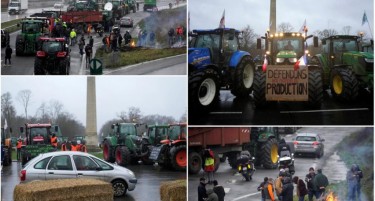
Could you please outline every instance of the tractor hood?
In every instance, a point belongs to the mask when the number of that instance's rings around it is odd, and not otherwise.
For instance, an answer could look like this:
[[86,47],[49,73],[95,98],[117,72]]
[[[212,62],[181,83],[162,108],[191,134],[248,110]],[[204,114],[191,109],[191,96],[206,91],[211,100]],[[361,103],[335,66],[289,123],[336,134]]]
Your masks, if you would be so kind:
[[295,51],[287,51],[283,50],[281,51],[278,53],[277,53],[276,57],[279,58],[297,58],[297,55]]
[[188,60],[189,66],[194,66],[194,68],[199,69],[211,63],[210,52],[209,48],[189,48],[188,51]]
[[373,55],[372,53],[364,52],[354,51],[351,51],[343,53],[345,57],[345,55],[351,55],[357,57],[363,57],[363,58],[371,60],[372,59],[373,61]]

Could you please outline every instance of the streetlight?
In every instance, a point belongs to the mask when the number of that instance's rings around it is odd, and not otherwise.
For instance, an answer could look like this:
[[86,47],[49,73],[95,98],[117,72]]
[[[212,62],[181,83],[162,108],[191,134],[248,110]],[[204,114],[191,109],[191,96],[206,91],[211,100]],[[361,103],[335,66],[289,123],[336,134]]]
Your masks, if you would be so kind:
[[361,38],[361,42],[363,42],[363,38],[364,32],[360,31],[362,32],[359,32],[359,34]]

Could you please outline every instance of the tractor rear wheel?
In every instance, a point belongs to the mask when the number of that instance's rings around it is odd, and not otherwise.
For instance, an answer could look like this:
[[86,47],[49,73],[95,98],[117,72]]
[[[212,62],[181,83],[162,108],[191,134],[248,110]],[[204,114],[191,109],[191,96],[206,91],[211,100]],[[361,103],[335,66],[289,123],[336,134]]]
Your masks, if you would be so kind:
[[16,43],[16,56],[20,56],[24,55],[24,45],[21,43]]
[[113,163],[114,161],[115,163],[115,159],[112,148],[111,148],[110,144],[106,139],[103,144],[103,157],[105,161]]
[[351,69],[347,68],[333,68],[331,72],[331,77],[330,81],[331,85],[331,92],[334,98],[335,98],[341,101],[348,102],[353,101],[357,98],[359,91],[358,81],[355,75]]
[[218,101],[220,85],[219,87],[219,77],[218,72],[213,69],[206,69],[206,70],[193,73],[189,78],[189,108],[192,108],[191,112],[198,112],[200,113],[208,111],[214,106],[214,103]]
[[309,70],[308,90],[308,101],[310,106],[315,107],[320,107],[322,103],[323,99],[323,82],[321,72],[320,72],[317,70]]
[[45,75],[45,72],[43,68],[43,64],[42,59],[38,58],[35,58],[34,69],[34,74],[37,75]]
[[276,139],[272,138],[265,143],[261,146],[260,155],[261,164],[263,164],[263,167],[267,169],[273,169],[277,168],[278,162],[278,143]]
[[237,66],[235,70],[234,77],[232,78],[233,82],[233,86],[232,87],[231,92],[234,96],[243,97],[248,97],[251,92],[252,87],[254,80],[255,67],[253,62],[252,61],[250,56],[246,56],[242,58],[240,62]]
[[127,147],[123,146],[118,146],[116,149],[115,156],[116,162],[118,165],[125,166],[129,164],[130,164],[131,160],[130,152]]
[[186,159],[186,145],[178,145],[180,146],[175,146],[170,150],[171,160],[172,167],[176,170],[181,171],[185,171],[186,169],[187,160]]
[[228,154],[227,153],[228,161],[228,162],[232,169],[236,169],[237,167],[237,157],[239,156],[240,152],[232,152]]
[[68,72],[68,61],[65,57],[65,59],[61,60],[59,64],[59,74],[62,75],[66,75],[70,74]]
[[256,71],[254,76],[253,93],[253,97],[256,107],[264,107],[266,104],[266,98],[265,94],[266,88],[266,76],[265,72],[261,71]]
[[194,174],[198,174],[200,171],[202,167],[202,162],[203,164],[202,158],[200,154],[196,152],[191,152],[190,154],[189,152],[189,156],[188,160],[189,164],[188,165],[188,169],[189,173]]

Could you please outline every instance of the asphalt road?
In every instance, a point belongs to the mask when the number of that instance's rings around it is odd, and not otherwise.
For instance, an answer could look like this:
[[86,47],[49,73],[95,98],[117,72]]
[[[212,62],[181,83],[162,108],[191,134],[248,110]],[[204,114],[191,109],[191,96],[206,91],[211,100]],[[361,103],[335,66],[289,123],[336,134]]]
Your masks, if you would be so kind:
[[[325,153],[323,157],[319,159],[307,156],[299,157],[295,157],[295,169],[296,171],[294,176],[298,176],[304,180],[306,173],[307,175],[309,167],[322,167],[323,173],[327,176],[330,183],[333,183],[345,180],[347,169],[345,165],[334,151],[334,146],[340,142],[344,137],[354,132],[364,128],[346,127],[335,128],[333,127],[328,128],[316,127],[305,127],[296,132],[315,132],[320,133],[325,140],[324,144],[325,146]],[[261,195],[256,189],[263,180],[264,177],[273,177],[275,180],[278,174],[278,170],[268,170],[260,168],[257,169],[253,176],[253,180],[248,182],[245,181],[242,176],[232,169],[227,162],[225,162],[220,164],[218,171],[214,174],[215,179],[225,188],[226,193],[225,200],[228,201],[251,200],[261,200]],[[189,174],[188,199],[190,201],[197,200],[197,189],[199,182],[199,178],[204,176],[204,172],[202,171],[196,175]],[[285,137],[287,143],[296,135],[289,135]],[[211,188],[213,187],[207,184],[206,188]]]
[[255,108],[251,95],[247,98],[237,98],[230,93],[230,90],[220,90],[220,100],[215,108],[209,114],[190,115],[192,107],[189,107],[189,124],[192,125],[373,125],[374,122],[373,115],[374,102],[373,95],[368,93],[362,93],[359,97],[356,102],[350,103],[342,103],[333,99],[328,89],[324,94],[324,100],[320,109],[313,109],[307,108],[307,105],[302,102],[272,102],[265,108]]
[[[128,191],[124,197],[115,198],[114,201],[130,201],[153,200],[157,201],[160,200],[160,183],[164,181],[168,181],[180,179],[186,179],[186,172],[174,172],[161,169],[157,166],[145,165],[134,165],[127,168],[133,171],[138,179],[136,187],[134,191]],[[3,167],[1,175],[1,201],[13,201],[13,192],[16,185],[19,184],[19,178],[18,174],[21,169],[21,165],[17,162],[13,162],[11,166]]]

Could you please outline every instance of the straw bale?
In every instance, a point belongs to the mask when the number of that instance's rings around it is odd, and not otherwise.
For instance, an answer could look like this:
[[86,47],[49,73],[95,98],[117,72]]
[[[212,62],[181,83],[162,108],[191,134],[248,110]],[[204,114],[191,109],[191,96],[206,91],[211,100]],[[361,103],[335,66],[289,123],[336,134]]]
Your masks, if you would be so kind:
[[186,180],[174,180],[176,181],[172,181],[162,182],[162,183],[160,187],[160,197],[161,201],[186,201],[186,191],[187,189]]
[[37,181],[16,185],[14,192],[14,201],[69,201],[73,200],[88,201],[106,201],[113,200],[113,190],[111,184],[100,180],[80,178],[76,179],[64,179],[41,181]]

